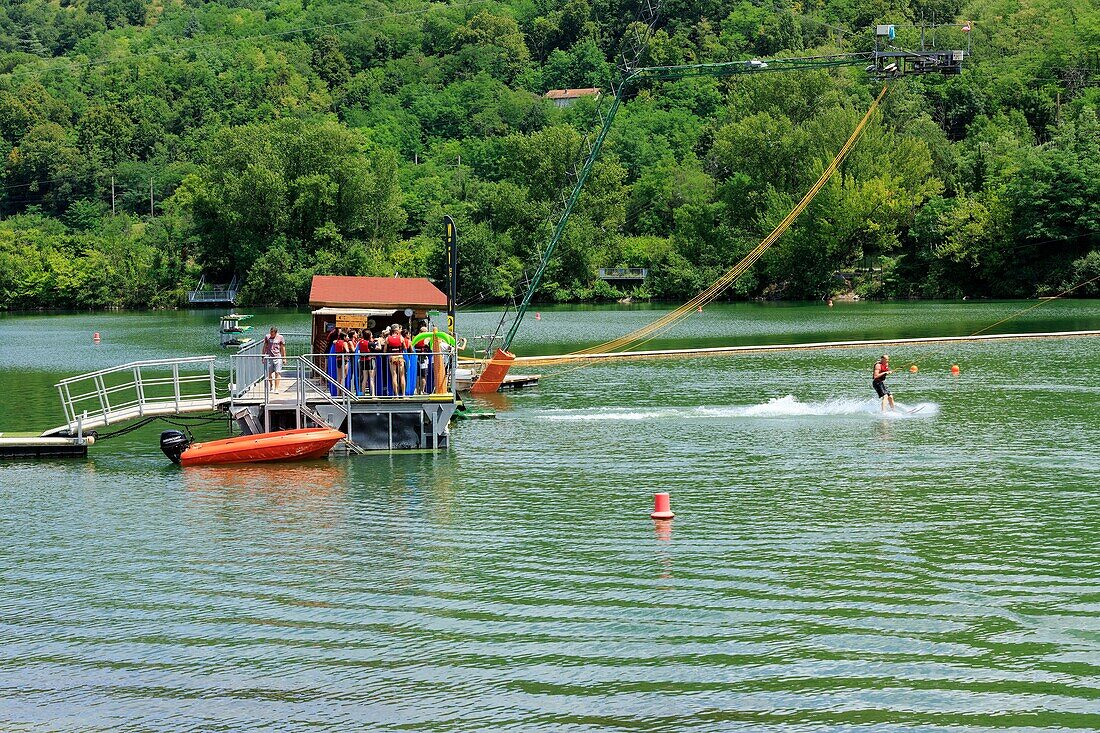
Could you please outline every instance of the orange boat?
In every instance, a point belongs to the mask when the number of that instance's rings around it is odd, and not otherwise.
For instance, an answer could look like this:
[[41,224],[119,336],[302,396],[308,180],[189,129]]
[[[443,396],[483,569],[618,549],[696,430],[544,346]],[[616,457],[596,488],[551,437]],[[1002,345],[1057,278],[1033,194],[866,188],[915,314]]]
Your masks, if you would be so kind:
[[161,449],[170,460],[179,465],[190,466],[276,461],[289,461],[322,458],[326,456],[335,444],[347,436],[338,430],[314,428],[305,428],[249,435],[201,443],[193,443],[180,431],[172,430],[161,432]]

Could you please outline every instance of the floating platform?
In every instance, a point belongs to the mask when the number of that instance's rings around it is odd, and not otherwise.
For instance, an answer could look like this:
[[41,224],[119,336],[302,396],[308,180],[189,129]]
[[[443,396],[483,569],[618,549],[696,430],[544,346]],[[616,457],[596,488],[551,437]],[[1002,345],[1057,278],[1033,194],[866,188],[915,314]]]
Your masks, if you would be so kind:
[[500,388],[501,391],[508,390],[515,390],[534,386],[538,385],[541,375],[536,374],[532,375],[514,374],[516,375],[509,374],[505,378]]
[[0,433],[0,459],[16,459],[25,458],[34,459],[57,458],[87,458],[88,446],[95,442],[94,436],[74,437],[45,437],[29,434]]
[[[515,390],[530,387],[537,386],[541,377],[539,374],[507,374],[498,391]],[[467,368],[460,368],[456,377],[457,388],[461,392],[469,392],[473,382],[473,371]]]
[[[262,381],[238,390],[228,405],[229,412],[244,433],[249,434],[307,427],[311,424],[331,427],[347,434],[351,440],[344,444],[354,452],[409,450],[438,450],[448,448],[450,439],[448,425],[457,405],[453,393],[375,397],[363,395],[333,397],[317,380],[305,378],[303,371],[284,372],[278,389],[266,388]],[[299,361],[303,368],[309,361]]]

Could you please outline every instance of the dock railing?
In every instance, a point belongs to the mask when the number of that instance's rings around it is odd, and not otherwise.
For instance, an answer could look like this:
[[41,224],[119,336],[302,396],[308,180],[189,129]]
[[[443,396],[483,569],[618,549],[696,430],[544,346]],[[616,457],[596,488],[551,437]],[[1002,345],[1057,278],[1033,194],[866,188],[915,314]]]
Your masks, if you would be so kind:
[[229,284],[208,284],[205,280],[205,275],[202,275],[196,289],[188,291],[188,302],[195,304],[211,304],[222,303],[235,304],[239,291],[239,281],[235,275]]
[[[258,338],[240,347],[230,360],[230,397],[239,397],[258,385],[264,377],[266,365],[262,357],[265,333]],[[309,354],[311,350],[310,335],[306,333],[279,331],[284,338],[288,358]]]
[[217,393],[214,356],[137,361],[61,380],[56,384],[69,431],[85,430],[131,419],[154,415],[165,415],[218,409],[221,399]]
[[[454,353],[403,352],[399,354],[384,353],[356,354],[296,354],[284,359],[280,375],[283,379],[303,379],[314,384],[313,390],[327,393],[328,397],[347,396],[353,401],[442,398],[453,398],[455,393]],[[262,345],[250,344],[231,357],[230,395],[233,401],[245,399],[250,402],[259,398],[265,403],[280,400],[280,395],[272,392],[270,382],[265,378],[267,367],[273,358],[262,355]],[[396,395],[389,368],[389,358],[398,354],[405,359],[406,391]],[[438,391],[434,382],[436,359],[445,359],[445,388]],[[416,394],[420,357],[427,362],[427,381],[425,393]],[[335,360],[337,376],[333,377],[328,373],[329,359]]]
[[[298,427],[302,427],[302,416],[309,416],[312,411],[309,406],[311,402],[323,401],[337,408],[345,418],[351,418],[351,402],[357,399],[356,395],[339,383],[324,371],[318,368],[308,356],[296,356],[293,360],[295,375],[295,381]],[[331,426],[339,430],[340,425]]]

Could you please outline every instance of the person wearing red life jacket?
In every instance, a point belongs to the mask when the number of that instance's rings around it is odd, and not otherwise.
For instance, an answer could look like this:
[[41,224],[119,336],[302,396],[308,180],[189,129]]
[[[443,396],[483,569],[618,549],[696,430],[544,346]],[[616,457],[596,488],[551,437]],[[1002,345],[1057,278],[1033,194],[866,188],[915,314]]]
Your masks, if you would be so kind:
[[342,328],[341,329],[337,331],[336,337],[333,342],[333,352],[336,356],[337,373],[336,379],[339,384],[343,385],[345,380],[347,367],[348,335]]
[[893,372],[889,366],[889,356],[884,353],[875,364],[873,370],[872,386],[878,396],[881,400],[881,407],[882,411],[886,411],[888,402],[891,411],[895,408],[893,395],[885,383],[885,377]]
[[390,334],[386,339],[386,351],[389,355],[389,370],[392,393],[397,396],[404,396],[406,391],[406,372],[404,354],[407,347],[407,341],[402,334],[402,330],[400,324],[395,324]]

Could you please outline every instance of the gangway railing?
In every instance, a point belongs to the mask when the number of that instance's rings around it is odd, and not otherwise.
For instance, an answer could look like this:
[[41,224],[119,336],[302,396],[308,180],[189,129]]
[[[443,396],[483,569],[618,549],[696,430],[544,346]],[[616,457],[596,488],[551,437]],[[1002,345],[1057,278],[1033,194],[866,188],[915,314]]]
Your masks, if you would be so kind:
[[44,435],[80,430],[84,431],[141,417],[217,410],[223,400],[217,393],[214,356],[195,357],[137,361],[64,379],[55,385],[58,390],[66,422],[64,426],[48,431]]
[[229,389],[231,397],[239,397],[247,393],[264,379],[265,375],[264,371],[265,367],[262,357],[263,343],[262,338],[244,345],[230,358],[230,372]]
[[198,290],[188,292],[188,299],[190,303],[222,303],[235,304],[237,296],[237,290]]
[[[262,343],[254,343],[241,348],[230,360],[230,397],[232,410],[240,400],[248,404],[276,402],[287,403],[294,398],[292,382],[298,378],[296,360],[303,359],[310,367],[305,376],[313,379],[323,392],[348,393],[352,402],[377,401],[393,401],[407,399],[447,399],[455,396],[455,353],[409,351],[396,353],[338,354],[292,354],[283,360],[280,380],[288,380],[276,393],[268,379],[268,368],[274,358],[262,355]],[[411,366],[405,367],[406,391],[398,394],[390,380],[389,358],[399,356],[419,368],[419,359],[425,359],[427,394],[416,394],[417,381],[421,372]],[[445,380],[436,386],[435,375],[437,360],[443,360]],[[332,378],[326,367],[334,358],[342,379]],[[349,370],[362,377],[362,381],[346,375]]]
[[188,291],[188,302],[193,303],[222,303],[235,304],[239,291],[238,277],[234,276],[230,283],[225,285],[208,285],[205,280],[205,275],[202,275],[195,290]]
[[[339,430],[346,419],[347,423],[347,435],[343,442],[351,452],[361,454],[365,453],[351,438],[352,402],[356,399],[356,395],[315,365],[307,356],[294,356],[296,375],[296,427],[301,428],[306,418],[335,429]],[[311,394],[316,402],[317,395],[336,408],[342,416],[334,425],[325,420],[310,404]],[[313,378],[318,378],[318,383],[314,383]],[[330,393],[335,390],[336,396]]]
[[648,276],[648,268],[622,267],[616,267],[614,268],[599,268],[598,273],[598,278],[605,280],[645,280]]
[[[240,347],[230,359],[230,395],[235,398],[247,394],[263,380],[266,375],[266,362],[263,357],[264,337],[260,337]],[[285,341],[284,347],[288,358],[309,354],[311,350],[310,334],[302,332],[280,332]]]

